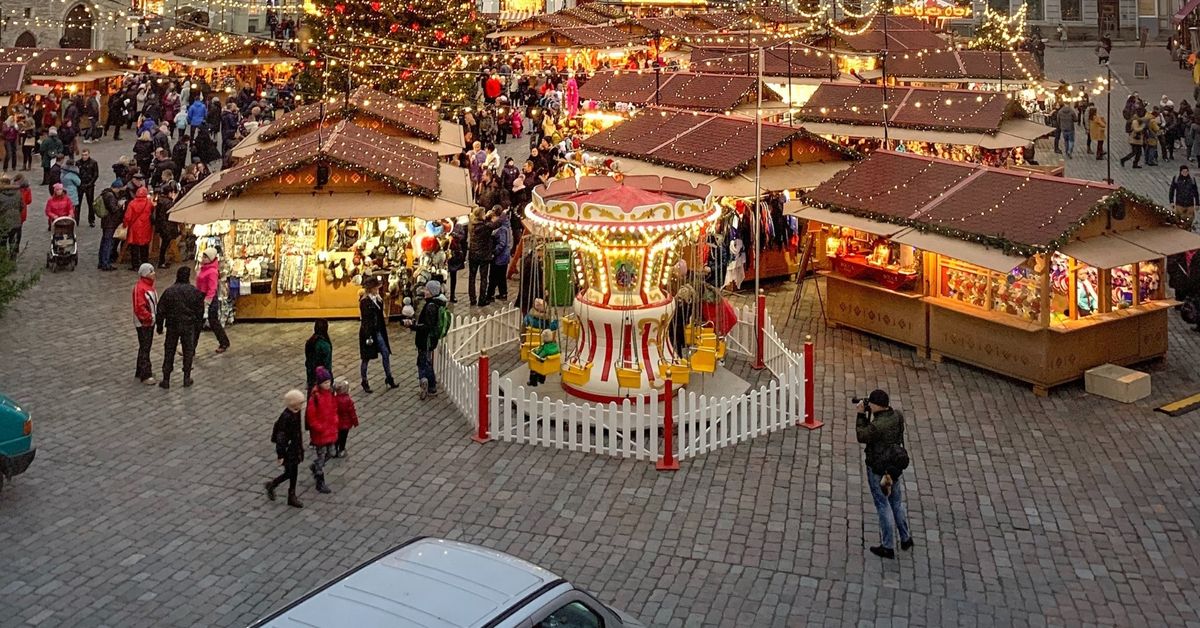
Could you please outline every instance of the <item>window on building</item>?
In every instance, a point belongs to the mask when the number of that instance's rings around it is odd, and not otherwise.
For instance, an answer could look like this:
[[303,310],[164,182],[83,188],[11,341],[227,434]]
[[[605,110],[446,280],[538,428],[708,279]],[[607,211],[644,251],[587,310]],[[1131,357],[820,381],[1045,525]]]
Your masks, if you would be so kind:
[[1064,21],[1076,21],[1081,20],[1081,0],[1060,0],[1061,18]]
[[248,20],[247,29],[248,33],[258,33],[258,21],[255,17]]
[[1040,21],[1044,20],[1044,0],[1026,0],[1026,19],[1030,21]]
[[1010,8],[1010,0],[987,0],[987,5],[994,13],[1009,14]]
[[26,18],[31,18],[32,16],[32,9],[27,7],[28,8],[24,8],[23,13],[23,17]]

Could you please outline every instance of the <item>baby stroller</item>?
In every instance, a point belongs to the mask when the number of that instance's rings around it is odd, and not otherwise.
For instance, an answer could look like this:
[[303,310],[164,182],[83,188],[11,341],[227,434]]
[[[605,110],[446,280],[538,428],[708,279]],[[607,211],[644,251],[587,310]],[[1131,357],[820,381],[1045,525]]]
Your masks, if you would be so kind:
[[52,224],[51,246],[46,259],[46,267],[53,272],[66,268],[72,271],[76,268],[78,261],[77,243],[75,234],[76,222],[72,217],[59,217],[54,220]]

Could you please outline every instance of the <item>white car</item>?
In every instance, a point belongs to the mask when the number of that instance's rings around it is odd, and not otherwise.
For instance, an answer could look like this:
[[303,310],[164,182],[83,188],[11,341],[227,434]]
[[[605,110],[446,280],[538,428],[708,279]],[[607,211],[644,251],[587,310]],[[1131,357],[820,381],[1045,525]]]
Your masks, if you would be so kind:
[[418,537],[360,565],[254,624],[251,628],[341,627],[368,628],[646,628],[640,622],[610,608],[558,576],[521,559],[480,546],[442,539]]

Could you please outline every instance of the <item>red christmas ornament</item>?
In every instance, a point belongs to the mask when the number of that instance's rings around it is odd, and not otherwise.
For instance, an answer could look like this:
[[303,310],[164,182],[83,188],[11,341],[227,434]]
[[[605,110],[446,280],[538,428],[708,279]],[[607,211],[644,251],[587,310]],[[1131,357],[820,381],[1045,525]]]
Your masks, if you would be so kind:
[[411,30],[415,32],[420,30],[421,26],[418,22],[413,22],[410,26]]
[[468,35],[464,35],[461,39],[462,43],[466,44],[470,43],[471,39],[472,38]]
[[390,25],[389,29],[389,33],[395,34],[393,33],[395,33],[399,30],[400,26],[398,23],[394,23]]
[[344,14],[346,9],[346,5],[343,3],[339,3],[334,6],[336,12],[340,14]]
[[435,30],[435,38],[439,41],[440,41],[444,40],[445,36],[446,35],[444,31],[440,30]]
[[400,76],[402,80],[407,80],[412,77],[413,72],[410,70],[404,70],[401,74]]
[[372,2],[371,1],[370,5],[373,11],[377,12],[380,11],[382,5],[380,1],[376,0]]

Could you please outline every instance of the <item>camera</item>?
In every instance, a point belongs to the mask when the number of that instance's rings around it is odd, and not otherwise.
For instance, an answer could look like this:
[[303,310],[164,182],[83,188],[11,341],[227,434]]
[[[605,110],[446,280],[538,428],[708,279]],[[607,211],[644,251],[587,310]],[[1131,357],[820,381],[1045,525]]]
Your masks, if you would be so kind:
[[867,397],[866,396],[862,397],[855,396],[851,397],[851,402],[856,405],[865,401]]

